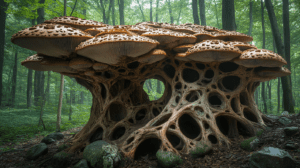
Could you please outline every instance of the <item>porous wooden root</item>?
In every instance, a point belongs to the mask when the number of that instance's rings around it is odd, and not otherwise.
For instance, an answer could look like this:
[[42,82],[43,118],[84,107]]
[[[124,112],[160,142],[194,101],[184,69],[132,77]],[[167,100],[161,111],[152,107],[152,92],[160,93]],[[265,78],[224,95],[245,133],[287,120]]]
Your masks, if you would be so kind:
[[[225,145],[230,146],[230,139],[242,135],[255,135],[256,128],[264,126],[264,122],[262,119],[262,114],[258,109],[253,98],[254,91],[261,81],[270,80],[257,77],[253,68],[246,68],[231,62],[214,62],[205,64],[198,62],[190,62],[180,61],[170,57],[150,65],[135,62],[116,67],[111,67],[101,72],[97,72],[91,76],[84,76],[79,74],[76,78],[77,82],[89,89],[93,96],[93,103],[90,118],[88,122],[80,132],[76,134],[73,140],[72,147],[68,149],[70,153],[82,149],[87,145],[97,140],[103,140],[117,145],[124,156],[131,158],[136,158],[148,154],[155,154],[158,149],[166,151],[171,151],[177,154],[187,154],[196,147],[197,143],[201,142],[205,144],[220,145]],[[149,101],[147,94],[143,91],[143,85],[146,79],[157,79],[162,81],[166,87],[163,95],[160,99],[153,101]]]

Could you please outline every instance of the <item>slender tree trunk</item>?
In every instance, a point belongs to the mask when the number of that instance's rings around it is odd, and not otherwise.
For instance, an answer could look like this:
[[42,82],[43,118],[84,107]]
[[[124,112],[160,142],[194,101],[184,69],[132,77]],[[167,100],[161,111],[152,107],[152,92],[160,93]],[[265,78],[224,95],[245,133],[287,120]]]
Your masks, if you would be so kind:
[[215,5],[215,14],[217,22],[217,27],[220,28],[218,16],[217,4],[216,0],[214,0],[214,5],[215,3],[214,7]]
[[45,94],[46,98],[45,100],[49,102],[47,103],[50,103],[50,81],[51,71],[48,71],[48,75],[47,82],[46,90]]
[[4,56],[5,38],[5,34],[6,16],[7,16],[5,12],[7,10],[8,4],[4,0],[0,0],[0,107],[2,106],[2,102],[3,88],[3,66]]
[[115,0],[112,0],[112,24],[115,25]]
[[267,105],[265,95],[265,82],[262,82],[262,86],[261,95],[262,97],[264,110],[263,111],[266,115],[267,113]]
[[205,9],[205,0],[199,0],[199,5],[200,15],[201,25],[206,25]]
[[59,100],[58,109],[57,119],[56,128],[56,132],[60,132],[61,116],[61,110],[62,106],[63,94],[64,81],[64,77],[65,76],[61,75],[61,79],[60,92]]
[[[250,4],[249,2],[250,8],[249,13],[250,23],[248,33],[249,36],[251,36],[253,24],[253,4],[252,0],[250,0]],[[263,5],[262,7],[262,13],[263,11]],[[262,15],[263,17],[263,14]]]
[[271,89],[272,84],[271,81],[268,81],[267,84],[269,96],[269,108],[271,113],[273,109],[272,102],[271,91],[272,87]]
[[235,19],[235,15],[234,0],[222,0],[222,25],[224,30],[230,30],[235,31],[236,29]]
[[[103,1],[104,0],[100,0],[100,3],[103,16],[103,23],[107,24],[107,22],[105,21],[107,21],[106,17],[105,8]],[[98,5],[99,8],[99,3],[97,3]]]
[[[32,96],[31,98],[32,92],[32,79],[33,71],[32,69],[28,69],[27,82],[27,108],[31,107],[32,101]],[[35,19],[32,19],[31,22],[32,22],[32,26],[36,25],[35,24]],[[35,12],[34,10],[31,12]]]
[[76,8],[77,0],[76,0],[73,8],[70,15],[71,17],[75,8]]
[[[284,47],[283,43],[282,43],[276,18],[271,1],[272,0],[265,0],[265,4],[268,11],[270,21],[272,30],[273,37],[275,38],[275,41],[277,49],[279,55],[283,56],[283,58],[285,58],[285,54]],[[282,86],[283,92],[284,110],[289,112],[290,113],[295,113],[294,108],[292,94],[291,86],[290,81],[290,76],[283,76],[285,77],[281,77]]]
[[109,23],[110,17],[110,13],[112,10],[112,8],[113,0],[110,0],[109,6],[108,13],[106,20],[106,21],[107,24],[112,24],[110,23]]
[[12,87],[11,94],[12,98],[11,100],[13,101],[11,102],[13,107],[15,107],[15,96],[16,92],[17,80],[17,58],[18,52],[16,49],[15,54],[15,60],[13,69],[12,82]]
[[161,84],[159,80],[157,80],[157,91],[160,95],[161,93]]
[[[285,58],[287,62],[287,68],[291,71],[290,53],[290,35],[289,18],[289,0],[282,0],[283,2],[283,26],[284,40]],[[289,79],[290,79],[291,91],[293,93],[293,89],[292,80],[291,81],[292,76],[290,76]],[[293,103],[294,107],[295,106],[295,102],[293,94],[292,95]]]
[[139,7],[140,10],[142,15],[142,21],[145,22],[146,21],[145,18],[143,10],[141,5],[139,1],[140,0],[137,0]]
[[124,18],[124,0],[120,0],[119,7],[120,22],[120,25],[125,25]]
[[172,25],[174,22],[173,14],[172,13],[172,9],[171,5],[170,0],[167,0],[168,4],[169,13],[170,17],[170,21]]
[[150,0],[150,21],[153,22],[152,11],[152,0]]
[[193,14],[194,24],[198,24],[199,25],[200,24],[198,15],[197,0],[192,0],[192,8]]
[[182,9],[183,5],[182,7],[182,0],[180,0],[180,8],[177,20],[177,24],[180,24],[180,20]]
[[158,12],[159,0],[156,0],[156,17],[155,22],[158,22]]
[[279,114],[280,112],[280,101],[281,103],[280,98],[280,82],[281,84],[280,79],[278,76],[278,84],[277,91],[278,103],[278,107],[277,110]]

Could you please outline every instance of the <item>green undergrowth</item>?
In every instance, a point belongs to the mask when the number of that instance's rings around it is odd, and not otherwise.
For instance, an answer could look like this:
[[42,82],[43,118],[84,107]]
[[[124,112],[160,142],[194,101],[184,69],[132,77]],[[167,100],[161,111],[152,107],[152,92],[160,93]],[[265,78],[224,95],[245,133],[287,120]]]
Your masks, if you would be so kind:
[[[54,108],[46,106],[44,112],[43,119],[46,129],[44,131],[43,126],[38,126],[40,112],[35,109],[4,109],[0,110],[0,146],[4,144],[9,142],[13,144],[17,144],[21,142],[26,141],[40,135],[44,136],[56,131],[57,110],[52,109]],[[84,126],[87,122],[89,118],[90,114],[90,106],[79,104],[81,105],[72,106],[73,113],[71,122],[69,119],[69,108],[63,108],[61,118],[61,131],[68,130],[72,128]],[[0,147],[0,151],[12,150],[6,147],[5,149]]]

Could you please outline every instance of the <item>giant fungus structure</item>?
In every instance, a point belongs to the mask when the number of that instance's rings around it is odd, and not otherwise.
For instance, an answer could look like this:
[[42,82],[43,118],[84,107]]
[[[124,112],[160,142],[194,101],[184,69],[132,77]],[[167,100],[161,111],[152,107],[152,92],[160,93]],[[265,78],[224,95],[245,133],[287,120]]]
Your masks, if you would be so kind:
[[[30,69],[42,71],[53,71],[75,78],[77,82],[87,88],[93,94],[93,101],[89,121],[79,133],[73,139],[73,146],[68,149],[72,152],[81,150],[87,145],[98,140],[103,140],[116,145],[126,157],[135,158],[148,154],[154,154],[159,149],[177,154],[189,154],[200,145],[226,145],[230,148],[230,138],[247,135],[253,136],[257,129],[264,126],[263,115],[258,109],[253,98],[254,92],[261,82],[266,81],[291,74],[289,70],[283,67],[287,63],[280,55],[264,49],[257,49],[254,45],[247,43],[253,40],[251,36],[233,31],[228,31],[208,26],[202,26],[190,23],[179,25],[165,23],[145,22],[129,25],[110,26],[99,22],[72,17],[60,17],[49,20],[44,23],[25,29],[13,35],[11,41],[19,46],[38,52],[23,61],[22,65]],[[146,79],[156,79],[164,82],[165,88],[163,96],[157,100],[151,102],[142,87]]]

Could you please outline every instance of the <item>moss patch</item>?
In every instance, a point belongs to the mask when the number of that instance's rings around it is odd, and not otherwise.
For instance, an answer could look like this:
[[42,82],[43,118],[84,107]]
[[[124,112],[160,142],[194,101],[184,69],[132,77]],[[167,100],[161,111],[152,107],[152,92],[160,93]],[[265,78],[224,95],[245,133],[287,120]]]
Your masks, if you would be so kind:
[[166,168],[171,168],[177,166],[177,165],[182,163],[182,161],[181,157],[173,153],[172,152],[159,150],[156,154],[156,156],[158,159],[159,164],[163,167]]
[[259,129],[261,130],[257,131],[256,136],[258,137],[265,131],[263,129]]
[[258,137],[255,136],[250,138],[246,140],[245,139],[242,143],[241,141],[241,148],[248,151],[251,151],[250,143],[255,139]]

